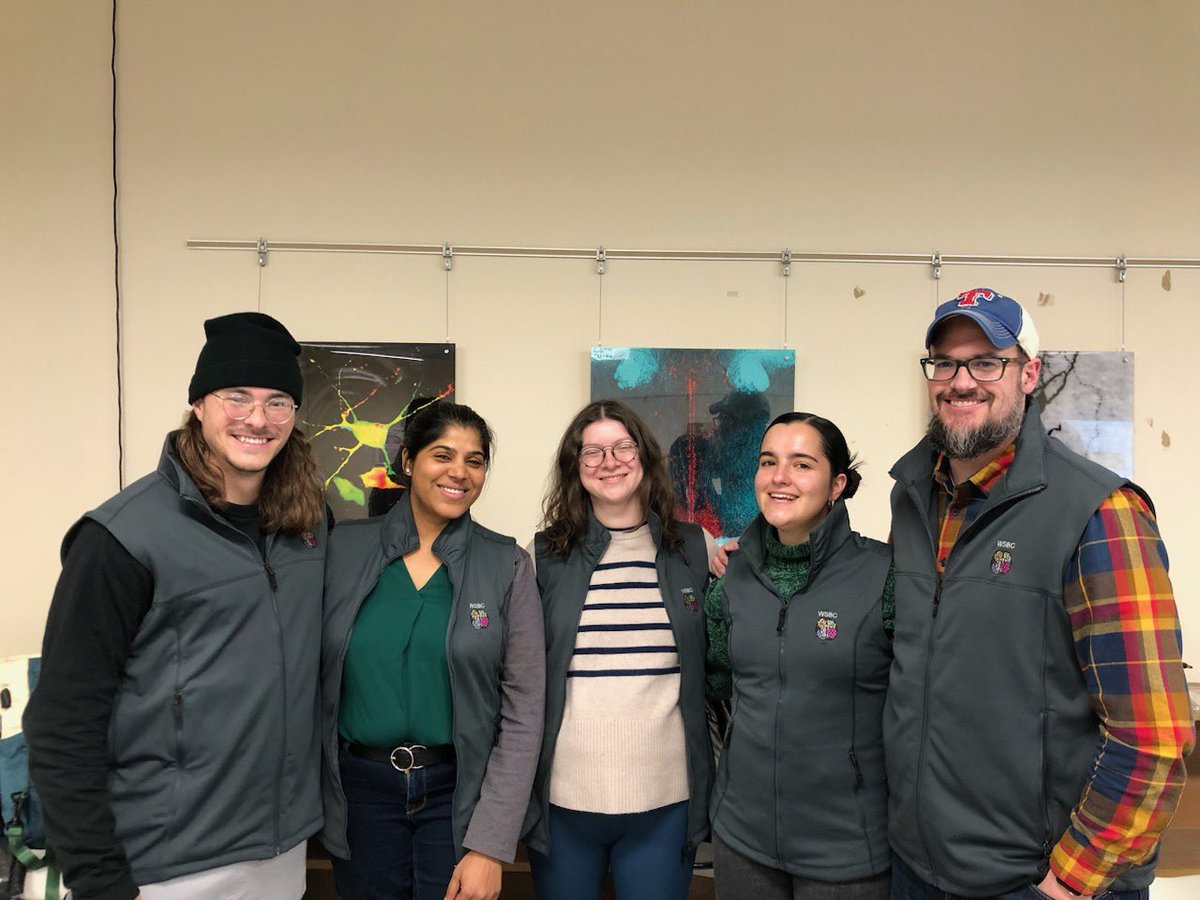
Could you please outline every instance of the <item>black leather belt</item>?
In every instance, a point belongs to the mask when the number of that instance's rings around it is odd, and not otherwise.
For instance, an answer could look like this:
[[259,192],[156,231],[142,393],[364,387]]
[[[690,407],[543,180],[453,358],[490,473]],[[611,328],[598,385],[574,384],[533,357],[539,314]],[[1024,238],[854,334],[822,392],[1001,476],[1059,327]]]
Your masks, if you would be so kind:
[[452,744],[437,745],[430,747],[419,744],[403,744],[391,747],[376,747],[350,743],[348,747],[349,754],[374,761],[390,763],[397,771],[405,772],[455,760],[455,750]]

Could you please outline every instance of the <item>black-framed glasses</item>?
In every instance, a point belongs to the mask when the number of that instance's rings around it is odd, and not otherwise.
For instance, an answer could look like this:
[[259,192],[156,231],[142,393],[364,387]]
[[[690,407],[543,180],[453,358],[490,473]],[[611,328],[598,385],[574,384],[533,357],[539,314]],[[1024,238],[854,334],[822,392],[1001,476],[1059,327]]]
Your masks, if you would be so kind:
[[946,357],[924,357],[920,361],[926,380],[933,382],[948,382],[953,380],[961,368],[965,367],[972,378],[979,382],[995,382],[1003,377],[1007,364],[1024,362],[1021,358],[1009,358],[984,356],[965,360],[958,360]]
[[224,395],[213,393],[221,402],[223,410],[228,417],[236,421],[243,421],[251,415],[256,407],[261,406],[268,422],[278,425],[287,423],[294,417],[297,406],[289,397],[273,397],[261,403],[254,401],[252,397],[246,394],[236,393]]
[[629,463],[638,457],[638,445],[633,440],[625,440],[612,445],[602,446],[590,445],[582,448],[579,455],[580,462],[587,468],[596,468],[603,464],[606,454],[610,451],[616,462]]

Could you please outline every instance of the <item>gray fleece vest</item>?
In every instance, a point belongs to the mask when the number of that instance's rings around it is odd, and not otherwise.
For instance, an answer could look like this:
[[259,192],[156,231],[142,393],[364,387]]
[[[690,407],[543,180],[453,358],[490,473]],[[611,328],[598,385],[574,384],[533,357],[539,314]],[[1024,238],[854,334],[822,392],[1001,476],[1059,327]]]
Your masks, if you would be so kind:
[[[445,641],[453,708],[453,743],[456,751],[457,781],[452,801],[452,829],[458,858],[465,854],[462,845],[480,794],[486,768],[498,735],[500,719],[500,691],[508,605],[515,569],[516,541],[477,524],[467,514],[448,523],[431,548],[446,567],[453,589],[453,604]],[[340,778],[338,725],[343,664],[358,611],[387,566],[420,546],[407,493],[384,517],[340,523],[333,532],[326,573],[325,622],[321,662],[323,739],[325,743],[322,789],[326,821],[319,837],[332,854],[347,859],[350,853],[346,838],[347,805]]]
[[[708,834],[707,802],[713,784],[713,755],[704,706],[706,633],[701,605],[708,575],[706,543],[700,526],[676,522],[684,546],[677,552],[663,546],[660,520],[651,513],[647,519],[658,552],[656,558],[657,578],[680,658],[680,707],[684,728],[690,798],[687,849],[695,848]],[[544,854],[550,853],[548,824],[549,780],[556,743],[564,713],[567,673],[574,651],[576,635],[593,572],[611,541],[611,532],[589,513],[588,533],[564,558],[548,554],[544,533],[535,535],[536,570],[538,585],[543,604],[547,646],[546,714],[543,741],[526,826],[533,829],[528,838],[529,847]],[[621,765],[621,748],[613,747],[613,765]]]
[[[1011,468],[991,492],[979,517],[960,533],[939,580],[934,559],[938,530],[931,469],[936,455],[926,439],[895,465],[892,499],[897,614],[893,666],[884,720],[890,788],[890,833],[893,849],[922,879],[946,891],[971,896],[999,894],[1039,880],[1090,775],[1100,733],[1074,647],[1070,623],[1063,605],[1063,573],[1091,516],[1106,497],[1126,481],[1045,435],[1036,407],[1028,409]],[[1143,887],[1152,879],[1153,862],[1124,872],[1113,888]]]
[[851,532],[845,504],[839,501],[811,537],[812,565],[807,585],[791,597],[780,596],[766,569],[765,521],[759,515],[742,538],[741,551],[730,559],[721,606],[729,625],[729,648],[733,679],[733,713],[720,761],[712,807],[714,831],[736,852],[767,866],[806,878],[833,883],[862,878],[887,870],[891,860],[887,837],[886,794],[881,719],[891,657],[890,642],[884,630],[881,606],[891,555],[886,545]]
[[[151,883],[233,862],[274,857],[313,834],[321,824],[316,706],[325,534],[324,523],[302,536],[268,535],[265,561],[252,540],[211,509],[175,459],[169,436],[157,469],[85,516],[103,525],[154,578],[153,602],[135,637],[109,723],[109,793],[117,831],[138,883]],[[74,535],[73,529],[64,542],[64,555]]]

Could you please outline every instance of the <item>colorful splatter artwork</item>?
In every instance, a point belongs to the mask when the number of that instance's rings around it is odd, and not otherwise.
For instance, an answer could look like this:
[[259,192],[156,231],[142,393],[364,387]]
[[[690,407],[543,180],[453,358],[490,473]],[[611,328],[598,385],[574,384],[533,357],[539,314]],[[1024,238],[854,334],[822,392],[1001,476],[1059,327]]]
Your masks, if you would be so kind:
[[771,418],[794,407],[795,352],[786,350],[621,348],[593,348],[591,356],[591,399],[618,399],[630,405],[646,422],[668,456],[680,518],[702,525],[719,539],[737,538],[757,513],[753,485],[761,436]]
[[455,375],[455,344],[347,343],[303,343],[301,357],[305,396],[297,418],[312,444],[329,503],[337,520],[366,517],[372,492],[396,489],[392,467],[401,443],[405,419],[423,405],[436,399],[453,398]]
[[1116,351],[1087,352],[1083,351],[1048,351],[1041,354],[1042,368],[1039,385],[1034,395],[1041,407],[1043,423],[1049,433],[1061,440],[1071,449],[1125,477],[1133,477],[1133,386],[1134,369],[1132,353]]

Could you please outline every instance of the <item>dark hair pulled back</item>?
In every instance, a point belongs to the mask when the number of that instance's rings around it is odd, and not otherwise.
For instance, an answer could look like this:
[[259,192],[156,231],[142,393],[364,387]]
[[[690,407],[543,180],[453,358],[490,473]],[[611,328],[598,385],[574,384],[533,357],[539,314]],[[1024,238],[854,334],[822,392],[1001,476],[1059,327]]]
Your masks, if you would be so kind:
[[771,421],[764,433],[774,426],[800,423],[809,425],[815,429],[821,437],[822,449],[831,466],[831,480],[841,474],[846,475],[846,485],[840,496],[844,501],[854,496],[862,479],[858,469],[861,464],[856,454],[851,454],[845,436],[836,424],[825,418],[808,412],[788,412],[780,415]]
[[[423,406],[407,420],[400,456],[402,458],[406,455],[410,463],[421,450],[438,440],[452,426],[473,430],[478,434],[485,463],[490,464],[494,435],[486,421],[471,407],[445,400],[440,400]],[[405,487],[411,483],[411,476],[405,474],[401,466],[396,466],[396,473]]]

